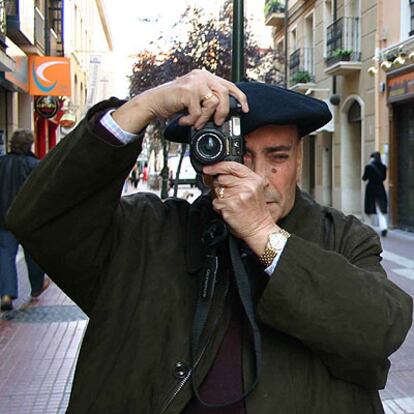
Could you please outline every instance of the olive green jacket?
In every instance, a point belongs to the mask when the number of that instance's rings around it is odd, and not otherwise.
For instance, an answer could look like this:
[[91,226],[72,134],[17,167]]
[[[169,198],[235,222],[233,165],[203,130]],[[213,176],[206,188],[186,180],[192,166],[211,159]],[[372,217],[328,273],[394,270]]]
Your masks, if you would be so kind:
[[[191,398],[190,333],[199,288],[197,273],[203,263],[204,253],[200,238],[209,209],[206,198],[191,206],[185,200],[171,199],[162,202],[156,195],[140,194],[120,198],[123,184],[140,150],[140,144],[113,147],[96,136],[94,113],[115,103],[102,103],[91,110],[86,119],[50,153],[29,179],[13,205],[8,217],[8,224],[22,243],[59,286],[87,313],[90,319],[79,357],[68,414],[125,414],[180,413]],[[363,414],[384,412],[377,391],[385,386],[389,365],[388,356],[400,346],[411,324],[412,299],[388,280],[380,262],[381,245],[376,234],[353,217],[319,205],[298,190],[294,209],[281,223],[292,235],[257,304],[257,318],[261,327],[263,344],[262,375],[259,385],[246,400],[247,414]],[[230,314],[226,284],[227,270],[221,265],[213,305],[197,362],[197,375],[201,378],[208,372],[226,329]],[[243,365],[245,385],[252,380],[251,350],[246,342]],[[264,278],[264,273],[258,267],[253,277]]]

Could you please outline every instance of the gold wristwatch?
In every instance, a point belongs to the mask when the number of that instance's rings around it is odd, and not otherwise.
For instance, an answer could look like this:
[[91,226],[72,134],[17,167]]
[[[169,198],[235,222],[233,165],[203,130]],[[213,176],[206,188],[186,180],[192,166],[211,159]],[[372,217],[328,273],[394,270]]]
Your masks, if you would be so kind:
[[279,253],[281,251],[287,240],[291,235],[285,229],[281,229],[277,231],[269,234],[267,243],[263,255],[259,256],[259,260],[266,268],[270,266],[275,258]]

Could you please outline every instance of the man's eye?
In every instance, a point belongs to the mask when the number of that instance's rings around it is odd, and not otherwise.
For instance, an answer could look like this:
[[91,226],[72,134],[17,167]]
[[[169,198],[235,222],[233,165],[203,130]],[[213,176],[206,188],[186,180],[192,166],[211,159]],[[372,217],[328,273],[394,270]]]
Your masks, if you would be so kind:
[[272,154],[271,157],[272,160],[275,161],[283,161],[289,158],[288,154]]

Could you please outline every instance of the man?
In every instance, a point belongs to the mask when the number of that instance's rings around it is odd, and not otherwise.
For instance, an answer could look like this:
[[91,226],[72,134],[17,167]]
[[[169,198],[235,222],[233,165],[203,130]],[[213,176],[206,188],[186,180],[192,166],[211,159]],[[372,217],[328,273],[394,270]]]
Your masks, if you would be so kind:
[[[44,160],[17,199],[8,217],[9,225],[59,285],[90,317],[78,363],[68,413],[212,413],[285,414],[296,413],[339,414],[383,412],[377,390],[384,387],[390,362],[386,358],[400,346],[411,324],[412,299],[387,279],[380,263],[381,246],[375,233],[356,219],[319,205],[295,188],[300,168],[301,148],[299,138],[324,124],[331,118],[325,104],[308,97],[259,83],[243,83],[238,86],[204,71],[197,70],[172,82],[154,88],[125,103],[112,99],[93,108],[79,126]],[[140,194],[120,199],[122,184],[136,159],[145,126],[156,117],[168,118],[177,112],[188,111],[167,129],[167,138],[177,140],[190,125],[197,131],[211,118],[220,126],[229,112],[229,94],[242,104],[242,131],[246,136],[245,165],[226,161],[204,168],[218,197],[203,197],[190,206],[185,200],[170,199],[163,202],[153,194]],[[206,256],[210,224],[220,215],[242,245],[262,341],[251,343],[251,313],[244,313],[237,284],[239,269],[233,273],[225,240],[217,249],[217,256]],[[194,347],[194,315],[207,300],[211,303],[198,345]],[[213,296],[211,284],[199,287],[212,262],[217,275]],[[210,409],[199,400],[221,408]]]
[[[13,234],[6,228],[5,221],[6,213],[18,191],[34,168],[36,167],[39,161],[31,151],[34,139],[32,131],[24,129],[17,129],[12,135],[10,141],[10,152],[0,157],[0,289],[1,303],[0,307],[1,311],[8,311],[13,309],[13,300],[18,297],[18,284],[16,264],[16,257],[18,249],[18,242]],[[29,253],[24,248],[25,260],[27,265],[32,297],[37,297],[49,286],[50,280],[46,278],[44,273],[35,262]]]

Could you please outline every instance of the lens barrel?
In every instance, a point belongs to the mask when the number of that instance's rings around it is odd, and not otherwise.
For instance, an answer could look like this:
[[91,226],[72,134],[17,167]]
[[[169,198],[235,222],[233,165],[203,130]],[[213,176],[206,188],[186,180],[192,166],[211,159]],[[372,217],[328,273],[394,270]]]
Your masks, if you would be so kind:
[[219,130],[203,130],[199,135],[195,135],[192,140],[192,146],[191,151],[193,156],[200,162],[205,165],[212,164],[217,162],[223,159],[226,153],[226,150],[224,141],[224,137],[221,135]]

